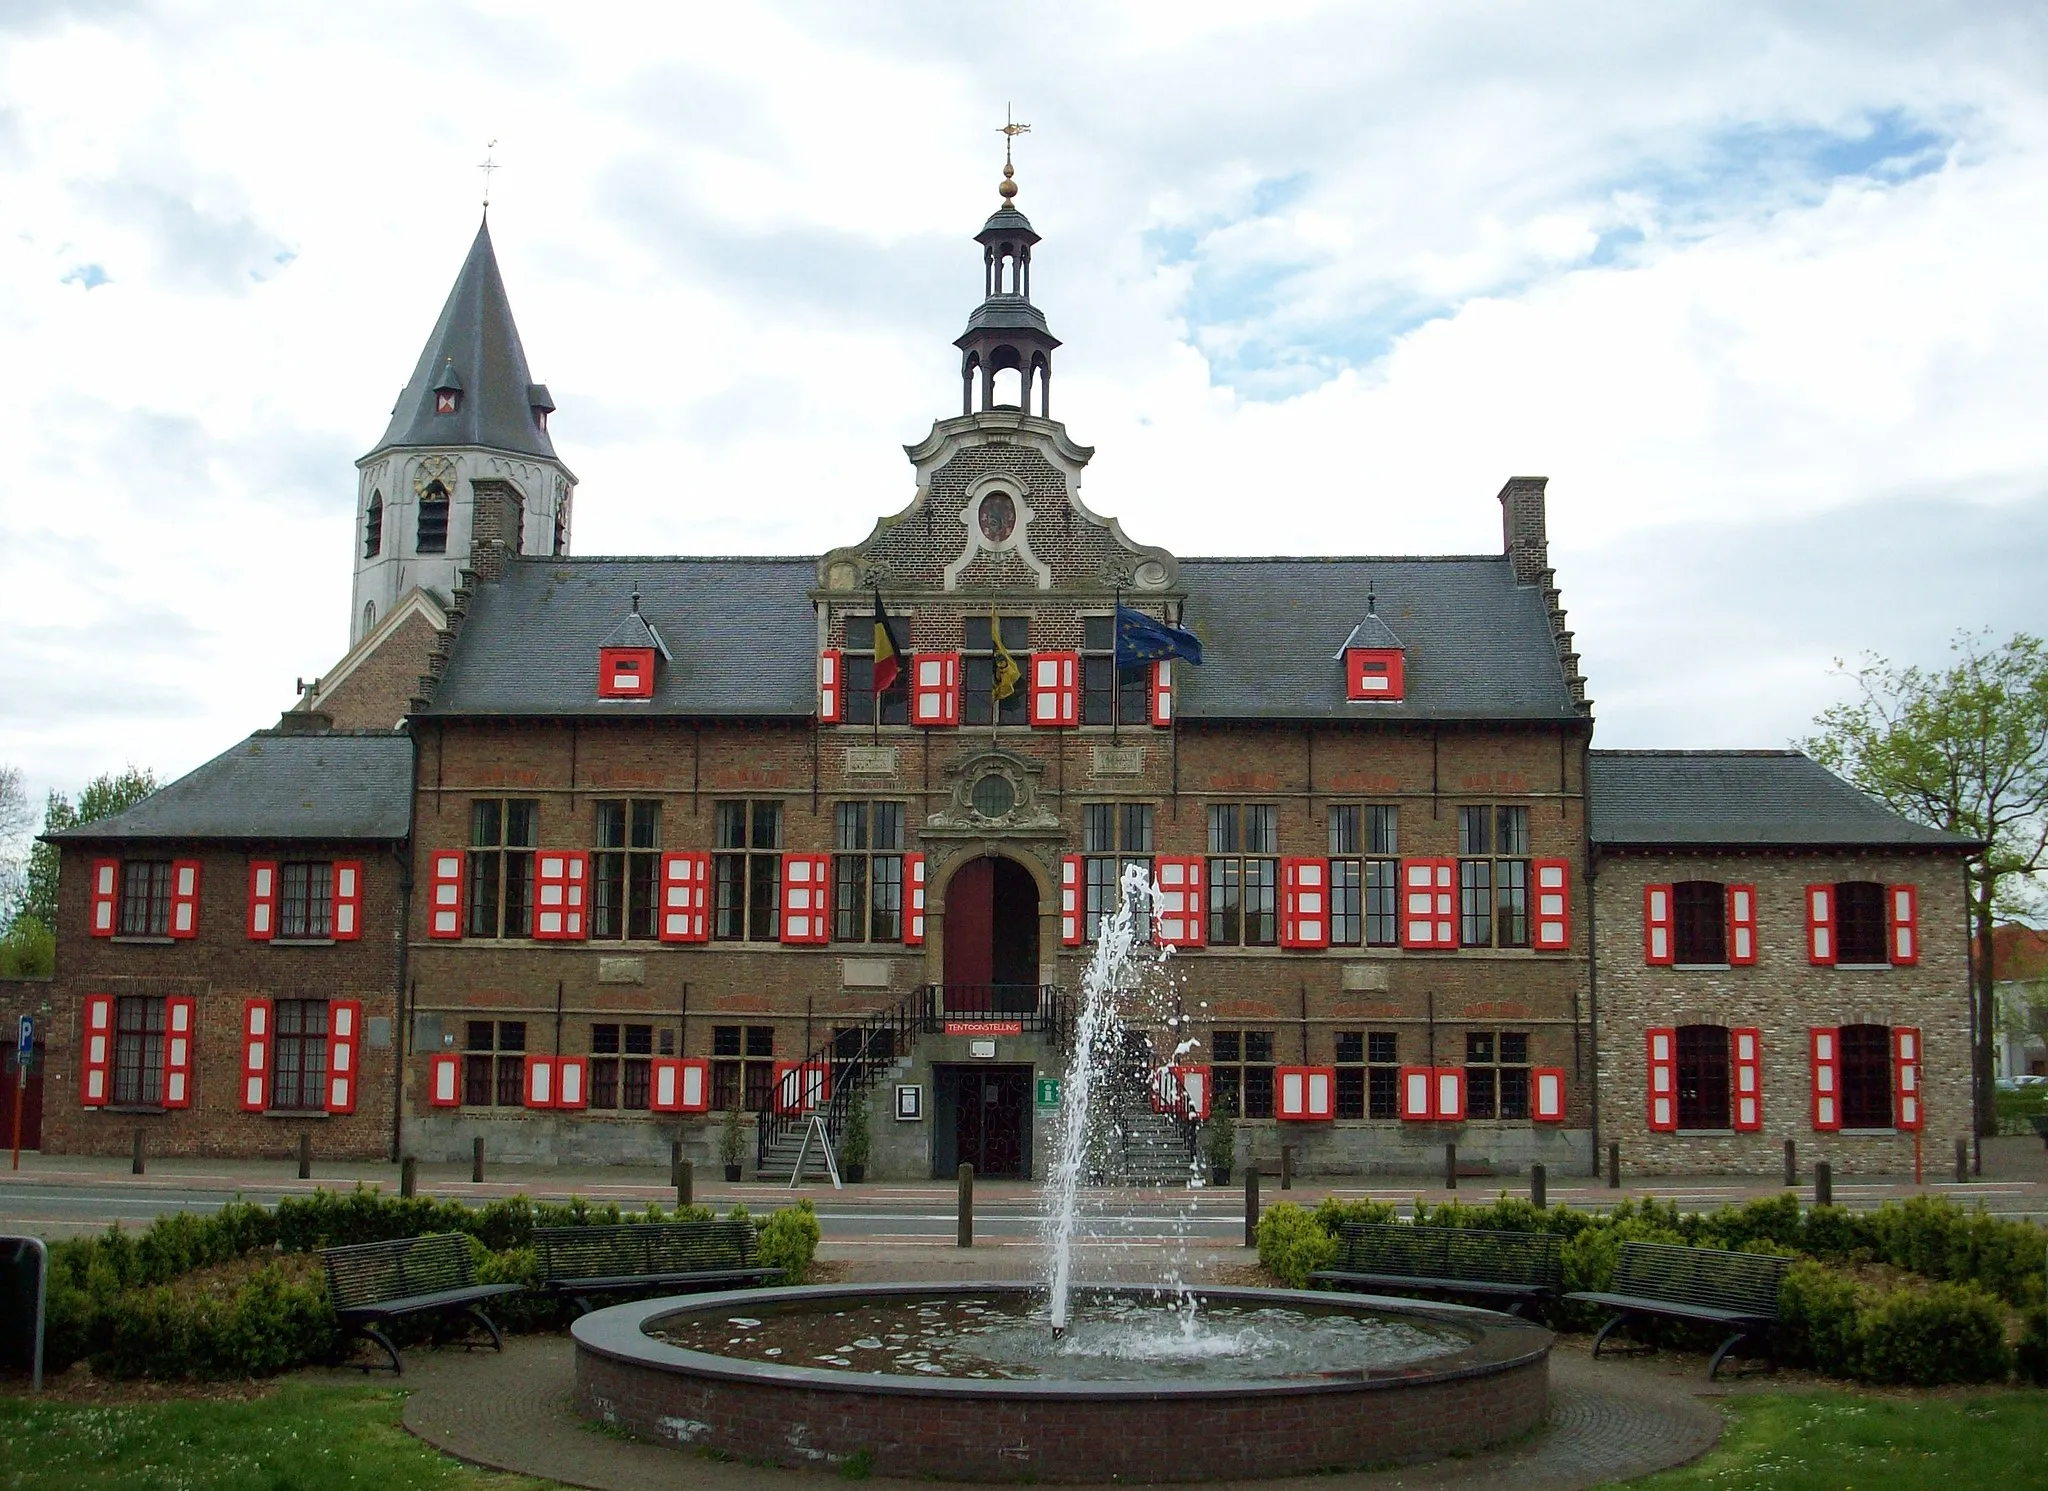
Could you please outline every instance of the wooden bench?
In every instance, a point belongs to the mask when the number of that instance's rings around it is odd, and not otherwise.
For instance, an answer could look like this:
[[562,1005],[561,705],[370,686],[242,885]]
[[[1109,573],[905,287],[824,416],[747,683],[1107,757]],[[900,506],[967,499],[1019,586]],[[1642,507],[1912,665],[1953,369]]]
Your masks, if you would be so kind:
[[762,1267],[757,1260],[758,1233],[754,1222],[741,1219],[540,1228],[532,1233],[543,1290],[575,1299],[581,1313],[591,1310],[594,1296],[661,1288],[687,1292],[767,1282],[782,1275],[783,1269]]
[[[1597,1358],[1608,1336],[1627,1319],[1660,1316],[1711,1324],[1731,1331],[1710,1359],[1708,1377],[1711,1381],[1731,1349],[1752,1336],[1761,1336],[1769,1349],[1779,1316],[1781,1283],[1790,1260],[1786,1258],[1675,1245],[1624,1241],[1611,1291],[1571,1293],[1565,1298],[1616,1310],[1596,1336],[1592,1353]],[[1655,1350],[1652,1345],[1638,1345],[1625,1354]]]
[[1340,1230],[1341,1253],[1335,1267],[1312,1274],[1313,1281],[1356,1292],[1463,1296],[1490,1301],[1509,1301],[1509,1313],[1519,1313],[1525,1305],[1555,1298],[1562,1284],[1561,1238],[1558,1234],[1394,1224],[1345,1223]]
[[478,1284],[468,1237],[451,1233],[335,1247],[322,1251],[329,1295],[347,1336],[361,1336],[378,1344],[388,1356],[393,1373],[403,1373],[399,1352],[380,1328],[381,1322],[411,1314],[461,1314],[484,1328],[497,1350],[503,1349],[501,1332],[479,1306],[484,1300],[520,1291],[524,1287],[515,1283]]

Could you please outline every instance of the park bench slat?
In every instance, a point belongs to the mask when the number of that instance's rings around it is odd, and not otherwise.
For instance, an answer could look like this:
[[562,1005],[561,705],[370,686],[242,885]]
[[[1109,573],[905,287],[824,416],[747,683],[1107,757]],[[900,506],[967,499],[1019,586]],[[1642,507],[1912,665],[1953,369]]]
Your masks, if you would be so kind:
[[479,1306],[485,1300],[521,1291],[522,1286],[510,1283],[478,1284],[468,1237],[452,1233],[340,1246],[321,1250],[330,1299],[347,1335],[369,1338],[386,1352],[394,1373],[403,1373],[399,1353],[375,1323],[411,1314],[464,1314],[483,1327],[501,1352],[503,1335]]
[[1616,1311],[1595,1338],[1593,1355],[1598,1356],[1609,1335],[1630,1318],[1655,1316],[1698,1321],[1733,1328],[1710,1360],[1708,1376],[1713,1379],[1730,1350],[1751,1336],[1763,1336],[1767,1343],[1779,1318],[1779,1293],[1789,1258],[1667,1244],[1624,1241],[1610,1290],[1571,1293],[1567,1299]]
[[718,1219],[709,1221],[657,1222],[535,1229],[534,1242],[543,1290],[576,1297],[587,1309],[590,1296],[651,1288],[762,1282],[782,1276],[782,1269],[762,1267],[757,1260],[758,1230],[750,1220]]
[[1347,1287],[1363,1286],[1394,1293],[1420,1292],[1470,1295],[1531,1301],[1555,1296],[1562,1283],[1561,1237],[1557,1234],[1399,1224],[1347,1223],[1340,1230],[1340,1255],[1332,1268],[1312,1274],[1313,1281]]

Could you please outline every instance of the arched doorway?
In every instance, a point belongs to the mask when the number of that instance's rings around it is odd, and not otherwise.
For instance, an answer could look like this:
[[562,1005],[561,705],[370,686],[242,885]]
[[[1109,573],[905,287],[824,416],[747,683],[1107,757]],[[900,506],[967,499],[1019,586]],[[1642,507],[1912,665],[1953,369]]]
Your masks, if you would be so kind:
[[1025,866],[1004,857],[984,857],[966,862],[953,876],[945,893],[944,970],[947,1012],[1028,1013],[1035,1011],[1039,978],[1038,887]]

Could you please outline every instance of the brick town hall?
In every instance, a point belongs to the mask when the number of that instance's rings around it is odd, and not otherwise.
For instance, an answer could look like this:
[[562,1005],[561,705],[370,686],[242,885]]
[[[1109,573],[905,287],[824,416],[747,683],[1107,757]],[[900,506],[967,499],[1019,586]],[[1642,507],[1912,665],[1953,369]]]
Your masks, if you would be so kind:
[[[1035,234],[1006,170],[1001,204],[978,232],[984,291],[957,340],[962,402],[907,449],[915,495],[824,554],[701,558],[581,557],[572,548],[576,480],[549,435],[550,393],[532,379],[487,229],[480,231],[384,432],[358,464],[350,652],[288,714],[118,817],[63,833],[56,982],[32,996],[48,1007],[43,1145],[52,1152],[125,1152],[140,1127],[153,1154],[286,1156],[308,1130],[321,1157],[467,1157],[658,1163],[676,1138],[700,1165],[716,1162],[727,1109],[743,1114],[746,1173],[773,1173],[811,1107],[839,1134],[865,1104],[873,1177],[1041,1176],[1049,1124],[1039,1080],[1063,1071],[1083,967],[1124,865],[1144,864],[1164,891],[1149,934],[1173,947],[1174,998],[1196,1040],[1171,1104],[1239,1118],[1238,1165],[1288,1146],[1311,1177],[1435,1170],[1447,1143],[1493,1174],[1587,1172],[1611,1142],[1628,1172],[1775,1173],[1786,1138],[1845,1173],[1910,1170],[1916,1137],[1941,1146],[1970,1131],[1962,840],[1907,823],[1792,751],[1603,751],[1547,547],[1543,478],[1507,479],[1496,554],[1192,558],[1091,509],[1080,492],[1091,454],[1050,411],[1055,338],[1034,284]],[[1120,657],[1118,606],[1199,639],[1201,661]],[[1137,1087],[1137,1126],[1171,1131]]]

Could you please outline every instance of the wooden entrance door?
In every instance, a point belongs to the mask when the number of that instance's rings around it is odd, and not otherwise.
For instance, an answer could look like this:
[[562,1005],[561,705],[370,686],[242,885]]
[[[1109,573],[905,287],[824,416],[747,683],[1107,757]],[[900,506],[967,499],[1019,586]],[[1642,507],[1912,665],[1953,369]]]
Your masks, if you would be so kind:
[[1013,860],[987,856],[964,864],[948,884],[945,901],[944,966],[948,1013],[1028,1013],[1036,1008],[1039,928],[1037,886],[1029,871]]
[[[22,1130],[20,1148],[27,1150],[40,1150],[43,1097],[43,1047],[39,1042],[32,1058],[26,1088],[22,1095]],[[4,1060],[0,1060],[0,1149],[11,1150],[15,1143],[13,1125],[18,1077],[16,1051],[11,1045],[4,1049]]]

